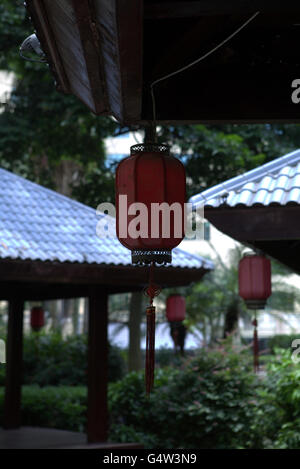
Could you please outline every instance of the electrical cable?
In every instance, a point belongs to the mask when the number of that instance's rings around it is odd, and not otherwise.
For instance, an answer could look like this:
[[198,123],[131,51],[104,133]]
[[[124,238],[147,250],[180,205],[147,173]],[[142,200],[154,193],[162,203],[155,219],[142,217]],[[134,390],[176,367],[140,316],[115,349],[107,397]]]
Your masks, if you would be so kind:
[[178,74],[192,67],[200,62],[212,54],[233,38],[235,36],[251,22],[261,11],[257,11],[237,29],[235,31],[213,48],[197,59],[187,65],[156,80],[151,83],[150,87],[152,102],[153,125],[156,126],[156,108],[154,90],[154,86],[161,82]]

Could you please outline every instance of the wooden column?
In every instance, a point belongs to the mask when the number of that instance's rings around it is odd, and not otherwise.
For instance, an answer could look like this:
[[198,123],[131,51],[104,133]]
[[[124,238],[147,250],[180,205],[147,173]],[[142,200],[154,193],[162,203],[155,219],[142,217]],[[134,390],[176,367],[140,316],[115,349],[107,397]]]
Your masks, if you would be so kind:
[[139,371],[142,367],[141,339],[141,332],[142,312],[143,300],[144,296],[142,292],[138,291],[139,292],[132,292],[130,302],[129,329],[129,339],[128,362],[128,367],[129,371]]
[[108,417],[107,394],[108,370],[108,344],[107,335],[108,313],[108,294],[106,290],[100,287],[94,287],[90,290],[89,301],[89,329],[88,333],[89,339],[88,364],[88,406],[87,435],[89,443],[103,442],[107,441],[108,431]]
[[9,301],[8,324],[6,350],[6,378],[5,397],[4,420],[4,429],[12,429],[20,427],[21,423],[21,390],[22,368],[23,328],[23,320],[24,300],[17,298]]

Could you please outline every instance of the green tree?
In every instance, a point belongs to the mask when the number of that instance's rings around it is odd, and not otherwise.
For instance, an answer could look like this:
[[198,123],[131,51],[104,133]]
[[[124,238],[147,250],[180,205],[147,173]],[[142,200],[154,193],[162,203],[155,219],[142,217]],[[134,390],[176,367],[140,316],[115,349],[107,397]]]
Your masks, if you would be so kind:
[[33,27],[26,15],[25,7],[4,0],[0,7],[0,41],[2,48],[0,69],[14,73],[14,85],[8,102],[2,104],[0,118],[0,165],[44,185],[93,205],[103,201],[113,199],[113,180],[111,172],[105,161],[105,151],[103,140],[108,135],[112,135],[119,127],[112,119],[105,117],[96,117],[77,99],[71,95],[65,95],[57,92],[54,83],[54,79],[47,65],[38,63],[26,62],[19,57],[18,50],[20,43],[32,32]]
[[186,293],[187,297],[187,302],[188,324],[195,333],[200,332],[203,339],[206,344],[212,344],[217,340],[232,333],[237,330],[238,324],[238,320],[241,314],[245,313],[245,309],[241,300],[238,294],[238,262],[241,255],[241,248],[237,248],[230,253],[230,260],[228,264],[224,262],[218,252],[211,246],[216,252],[215,269],[212,273],[206,274],[202,281],[188,288]]
[[[244,250],[244,246],[238,246],[230,251],[228,262],[225,262],[215,247],[210,243],[211,248],[215,251],[216,257],[214,260],[215,266],[215,270],[205,276],[202,281],[185,289],[185,293],[187,300],[187,324],[197,336],[199,332],[205,343],[213,343],[218,339],[223,338],[235,332],[238,332],[238,323],[240,318],[249,323],[252,317],[252,312],[246,308],[243,300],[239,297],[238,290],[238,264]],[[272,259],[272,294],[267,303],[269,313],[277,317],[278,311],[292,313],[295,305],[300,300],[300,290],[296,287],[286,282],[287,277],[291,274],[291,271]],[[282,318],[284,321],[284,314]]]
[[172,126],[160,128],[159,139],[173,145],[186,167],[187,179],[187,188],[189,197],[206,189],[244,172],[252,169],[300,147],[300,126],[296,124],[281,125],[277,124],[234,125],[232,124],[207,126],[199,124],[184,126]]

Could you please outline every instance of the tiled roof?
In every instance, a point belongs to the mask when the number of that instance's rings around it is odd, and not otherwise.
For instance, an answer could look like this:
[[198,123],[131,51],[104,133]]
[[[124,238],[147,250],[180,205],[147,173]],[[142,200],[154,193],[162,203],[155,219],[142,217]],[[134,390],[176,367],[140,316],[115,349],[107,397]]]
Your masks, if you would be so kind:
[[[103,215],[97,215],[95,210],[69,198],[27,180],[3,169],[0,169],[0,258],[15,259],[87,263],[123,265],[131,265],[131,252],[121,245],[116,237],[111,238],[99,238],[96,234],[96,226]],[[173,259],[172,266],[176,267],[196,269],[213,269],[213,263],[203,258],[177,248],[173,249]],[[110,217],[110,223],[114,223],[114,219]]]
[[300,205],[300,149],[274,160],[255,169],[217,185],[194,196],[189,200],[197,206],[204,204],[205,208],[212,207],[228,206],[231,207],[271,206]]

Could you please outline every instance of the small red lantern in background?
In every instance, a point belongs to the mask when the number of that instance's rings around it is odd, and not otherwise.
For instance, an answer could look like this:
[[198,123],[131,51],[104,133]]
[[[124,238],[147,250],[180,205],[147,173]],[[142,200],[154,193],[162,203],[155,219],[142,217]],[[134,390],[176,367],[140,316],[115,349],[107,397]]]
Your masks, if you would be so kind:
[[[244,300],[248,309],[264,309],[267,300],[271,294],[271,264],[269,259],[261,255],[251,253],[243,255],[245,256],[239,261],[239,294]],[[256,311],[252,324],[254,327],[253,349],[254,359],[254,371],[257,372],[259,368],[259,348],[257,328],[258,323],[257,322]]]
[[244,300],[249,309],[263,309],[269,296],[271,295],[271,264],[269,259],[261,255],[249,253],[245,255],[240,261],[239,266],[239,294]]
[[30,321],[31,327],[33,331],[38,332],[45,324],[44,311],[42,307],[32,307],[31,312]]
[[182,321],[185,319],[186,311],[186,306],[185,299],[182,295],[176,294],[172,294],[174,295],[170,295],[167,299],[166,310],[166,316],[168,321],[171,322],[177,322]]
[[[186,196],[186,189],[185,170],[183,164],[176,158],[171,156],[167,145],[152,143],[131,146],[131,155],[120,162],[116,171],[116,203],[117,235],[120,242],[126,247],[132,251],[132,262],[139,264],[150,264],[154,262],[160,264],[170,263],[172,259],[171,250],[179,244],[184,237],[184,207]],[[155,216],[153,210],[157,210],[157,205],[165,202],[170,206],[177,203],[177,208],[170,212],[170,218],[163,220],[163,215]],[[144,204],[147,210],[146,215],[136,206],[137,212],[132,204],[140,204]],[[131,236],[130,229],[135,227],[140,234]],[[133,220],[139,215],[140,220],[135,226]],[[121,200],[119,196],[127,196],[127,200]],[[130,211],[131,206],[134,213]]]

